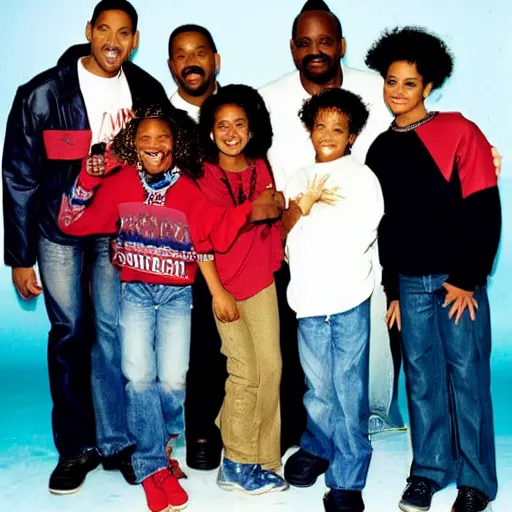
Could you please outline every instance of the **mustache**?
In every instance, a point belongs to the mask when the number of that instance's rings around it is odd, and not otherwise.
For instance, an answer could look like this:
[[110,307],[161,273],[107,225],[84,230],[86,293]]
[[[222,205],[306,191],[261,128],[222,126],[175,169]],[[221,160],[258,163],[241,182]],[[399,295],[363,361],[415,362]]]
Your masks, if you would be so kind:
[[322,60],[328,64],[329,64],[333,63],[331,57],[324,53],[321,52],[317,54],[310,54],[305,56],[302,60],[302,66],[305,67],[312,61],[315,60]]
[[122,52],[122,48],[116,46],[112,46],[112,45],[107,44],[103,46],[103,50],[110,51],[117,51],[121,53]]
[[204,71],[201,67],[192,65],[187,67],[182,70],[181,75],[184,80],[188,75],[192,74],[196,74],[200,75],[204,77],[205,76],[205,72]]

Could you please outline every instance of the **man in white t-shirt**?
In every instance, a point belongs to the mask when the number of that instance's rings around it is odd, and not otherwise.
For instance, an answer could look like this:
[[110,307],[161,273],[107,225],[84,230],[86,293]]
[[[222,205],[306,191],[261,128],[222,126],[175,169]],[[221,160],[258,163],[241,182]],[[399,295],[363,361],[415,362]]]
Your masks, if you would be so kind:
[[[227,376],[226,359],[221,353],[221,342],[215,322],[211,305],[211,294],[201,273],[197,273],[193,288],[193,301],[190,358],[187,384],[185,408],[186,424],[187,466],[199,470],[212,470],[220,464],[222,445],[220,433],[215,421],[223,401]],[[216,79],[220,69],[221,60],[211,33],[203,26],[188,24],[175,28],[169,38],[169,69],[179,89],[169,98],[173,106],[186,112],[198,123],[201,107],[205,100],[217,91],[219,86]]]
[[[347,49],[340,22],[322,0],[308,0],[294,22],[292,30],[291,50],[296,70],[262,87],[260,91],[270,112],[274,134],[273,144],[269,153],[269,157],[278,189],[284,189],[291,176],[298,170],[314,163],[315,153],[307,131],[299,119],[298,113],[304,101],[312,95],[332,87],[341,87],[361,96],[370,111],[368,123],[352,148],[352,155],[363,165],[368,148],[375,138],[388,127],[392,119],[384,103],[382,78],[375,74],[348,68],[340,62]],[[395,374],[388,333],[384,320],[386,309],[386,298],[380,282],[381,272],[376,247],[374,253],[375,281],[375,290],[372,297],[371,364],[370,402],[373,415],[370,421],[370,429],[375,430],[404,426],[394,397]],[[283,422],[297,423],[296,418],[302,414],[297,409],[302,406],[293,394],[295,389],[303,389],[297,379],[296,385],[288,385],[289,395],[286,400],[296,408],[283,413]],[[283,346],[297,344],[289,312],[282,306],[281,311]],[[325,464],[306,460],[303,470],[308,474],[304,476],[304,482],[311,485],[319,474],[325,470]],[[279,295],[283,297],[288,280],[287,276],[281,275],[276,279]],[[283,356],[283,382],[286,386],[287,359]],[[399,340],[395,340],[395,349],[399,355]],[[284,265],[282,275],[288,270]]]
[[[81,160],[100,143],[107,143],[126,124],[131,110],[157,103],[170,107],[162,85],[127,59],[138,45],[137,12],[127,0],[102,0],[96,6],[86,29],[89,45],[79,46],[83,53],[70,49],[57,65],[19,87],[8,119],[3,156],[5,264],[12,267],[13,283],[21,296],[29,300],[43,292],[51,327],[48,343],[48,370],[53,403],[52,424],[55,445],[59,453],[59,461],[50,478],[49,491],[55,494],[69,494],[79,490],[89,472],[102,462],[105,469],[119,469],[129,483],[136,483],[131,461],[133,443],[128,431],[118,335],[118,313],[120,294],[119,274],[110,262],[108,237],[73,238],[58,230],[57,219],[63,194],[70,190],[80,170]],[[38,282],[34,266],[38,262],[42,283]]]

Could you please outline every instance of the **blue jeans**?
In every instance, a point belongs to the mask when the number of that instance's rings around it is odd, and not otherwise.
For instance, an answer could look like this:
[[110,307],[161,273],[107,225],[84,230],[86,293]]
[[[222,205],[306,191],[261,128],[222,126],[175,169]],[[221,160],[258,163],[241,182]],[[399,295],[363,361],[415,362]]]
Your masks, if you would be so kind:
[[300,360],[306,376],[307,391],[303,399],[307,413],[307,428],[301,439],[301,448],[310,453],[329,461],[330,465],[326,475],[326,483],[329,488],[361,491],[365,486],[372,450],[368,436],[369,402],[368,394],[369,365],[370,299],[360,305],[346,312],[330,316],[300,318],[298,331]]
[[192,294],[190,286],[153,285],[139,282],[122,283],[120,324],[121,328],[122,370],[127,381],[126,388],[128,426],[136,442],[136,450],[132,458],[134,470],[139,482],[163,468],[168,467],[164,448],[169,440],[182,434],[184,429],[184,411],[185,385],[189,362]]
[[413,454],[412,475],[430,478],[442,488],[454,479],[459,487],[466,486],[478,489],[487,495],[491,500],[495,498],[497,490],[493,420],[490,387],[490,364],[491,342],[490,314],[486,287],[477,287],[474,296],[479,306],[475,322],[470,319],[469,313],[465,311],[458,325],[448,318],[449,308],[443,308],[445,290],[442,286],[448,275],[426,275],[419,277],[400,277],[400,304],[404,361],[410,417]]
[[51,326],[48,345],[48,359],[50,386],[53,400],[52,422],[55,445],[61,456],[76,456],[96,446],[105,457],[119,452],[132,444],[127,429],[118,331],[120,287],[118,271],[110,264],[108,238],[102,237],[85,240],[80,246],[67,246],[55,243],[40,237],[38,249],[38,260],[44,292],[45,303]]

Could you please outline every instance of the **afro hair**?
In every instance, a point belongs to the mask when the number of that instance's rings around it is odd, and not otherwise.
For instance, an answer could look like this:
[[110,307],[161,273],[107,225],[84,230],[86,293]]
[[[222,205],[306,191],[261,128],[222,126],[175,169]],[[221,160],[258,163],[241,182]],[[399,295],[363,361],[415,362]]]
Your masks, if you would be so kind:
[[433,90],[441,87],[447,78],[451,76],[453,69],[453,56],[443,41],[436,36],[429,33],[421,27],[404,27],[385,31],[369,50],[365,60],[367,66],[381,74],[385,78],[391,63],[398,61],[405,61],[416,64],[418,73],[423,77],[424,84],[432,83]]
[[338,88],[330,88],[319,93],[306,100],[298,114],[301,120],[309,132],[312,132],[314,125],[315,119],[320,110],[334,110],[347,116],[350,135],[358,135],[363,129],[366,124],[369,114],[368,110],[360,97],[352,92]]
[[232,105],[237,106],[244,110],[247,116],[250,131],[252,136],[243,151],[244,155],[250,159],[265,158],[272,143],[273,134],[270,116],[263,99],[259,93],[250,86],[238,84],[232,84],[220,88],[216,94],[211,96],[206,100],[201,108],[199,126],[201,150],[206,160],[212,163],[218,163],[219,149],[210,137],[215,121],[215,115],[219,108],[225,105]]
[[165,106],[155,105],[134,111],[135,116],[114,138],[110,149],[114,156],[130,165],[134,165],[139,161],[135,145],[136,134],[141,121],[148,119],[161,119],[167,123],[171,131],[173,139],[173,165],[177,166],[183,173],[194,179],[201,177],[202,169],[197,126],[193,120],[183,111]]

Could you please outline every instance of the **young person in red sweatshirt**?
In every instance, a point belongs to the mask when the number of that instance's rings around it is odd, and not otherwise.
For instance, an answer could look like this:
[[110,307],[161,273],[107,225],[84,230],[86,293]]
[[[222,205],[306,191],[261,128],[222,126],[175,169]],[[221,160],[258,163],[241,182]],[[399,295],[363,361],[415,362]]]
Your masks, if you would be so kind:
[[[258,225],[252,225],[241,231],[233,244],[224,249],[215,248],[215,265],[212,272],[218,278],[215,286],[210,288],[217,325],[222,342],[222,353],[227,356],[228,375],[225,398],[218,418],[224,449],[224,457],[218,480],[219,487],[254,494],[285,490],[289,485],[275,472],[281,467],[279,393],[281,374],[281,362],[278,307],[273,273],[278,270],[283,258],[281,223],[264,222]],[[273,177],[266,161],[266,154],[272,140],[272,130],[268,112],[260,95],[251,87],[240,85],[228,85],[205,101],[200,114],[200,133],[202,148],[205,154],[204,175],[198,182],[201,189],[212,202],[223,207],[237,207],[263,191],[274,189]]]
[[69,194],[64,195],[58,223],[64,232],[77,236],[97,234],[116,234],[112,247],[112,260],[121,272],[122,290],[120,319],[123,373],[127,381],[126,388],[128,424],[137,445],[132,460],[137,480],[142,483],[150,509],[155,512],[166,510],[180,510],[186,507],[188,498],[173,472],[167,470],[166,445],[183,432],[183,407],[190,341],[191,289],[198,262],[213,258],[209,254],[213,248],[223,252],[229,248],[242,228],[251,220],[279,216],[281,201],[272,190],[265,192],[252,202],[247,200],[232,208],[212,205],[193,181],[200,173],[197,139],[193,124],[177,111],[167,116],[159,108],[150,108],[139,114],[115,138],[106,154],[98,147],[100,153],[89,156]]

